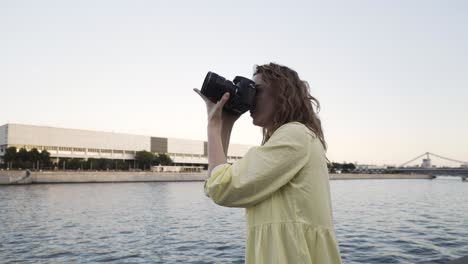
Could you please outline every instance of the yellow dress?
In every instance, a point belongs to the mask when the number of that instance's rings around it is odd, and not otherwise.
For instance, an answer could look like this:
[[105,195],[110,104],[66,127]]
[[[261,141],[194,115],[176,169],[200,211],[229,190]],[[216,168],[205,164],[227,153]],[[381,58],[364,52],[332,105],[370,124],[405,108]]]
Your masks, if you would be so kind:
[[308,263],[313,264],[334,264],[341,263],[339,248],[334,231],[328,172],[324,150],[318,138],[304,124],[293,122],[284,125],[277,129],[268,141],[262,146],[251,148],[242,159],[232,164],[222,164],[215,167],[210,178],[205,181],[205,193],[216,203],[223,206],[246,208],[247,232],[245,263],[250,264],[285,264],[289,263],[294,264]]

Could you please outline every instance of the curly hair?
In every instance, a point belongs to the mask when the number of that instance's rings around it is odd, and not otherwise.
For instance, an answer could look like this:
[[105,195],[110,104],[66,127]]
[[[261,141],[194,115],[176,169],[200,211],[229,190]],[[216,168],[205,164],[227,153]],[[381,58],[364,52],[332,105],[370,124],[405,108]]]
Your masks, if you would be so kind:
[[297,72],[285,66],[273,63],[263,65],[255,66],[254,75],[261,74],[262,80],[272,89],[275,100],[274,104],[276,110],[273,117],[273,125],[271,129],[263,128],[263,138],[262,145],[267,142],[273,132],[282,125],[294,121],[299,122],[307,126],[320,140],[326,151],[327,147],[318,113],[320,110],[320,102],[310,94],[310,89],[309,84],[305,81],[300,79]]

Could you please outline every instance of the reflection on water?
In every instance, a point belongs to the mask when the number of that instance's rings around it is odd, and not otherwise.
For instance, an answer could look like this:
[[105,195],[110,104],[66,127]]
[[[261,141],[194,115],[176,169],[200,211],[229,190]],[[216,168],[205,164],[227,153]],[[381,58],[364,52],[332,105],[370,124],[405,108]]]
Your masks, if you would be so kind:
[[[158,263],[244,263],[245,222],[243,209],[220,208],[203,195],[201,182],[181,183],[68,184],[16,186],[0,187],[0,262],[22,261],[30,263],[91,263],[95,262]],[[454,180],[438,180],[377,180],[331,181],[335,225],[344,263],[444,263],[448,260],[468,254],[468,183]]]

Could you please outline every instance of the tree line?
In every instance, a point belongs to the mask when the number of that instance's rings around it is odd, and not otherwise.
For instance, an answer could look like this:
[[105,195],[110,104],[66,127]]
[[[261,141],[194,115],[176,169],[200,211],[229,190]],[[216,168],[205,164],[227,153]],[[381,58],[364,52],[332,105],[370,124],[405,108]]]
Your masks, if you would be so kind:
[[4,165],[5,168],[14,169],[41,169],[50,168],[52,165],[50,154],[47,150],[42,150],[40,153],[37,148],[33,148],[29,151],[22,147],[18,152],[15,146],[7,148],[3,157]]
[[166,166],[175,164],[167,154],[154,154],[145,150],[136,152],[135,160],[110,159],[100,158],[90,158],[86,159],[78,158],[59,158],[58,162],[52,160],[50,154],[47,150],[42,150],[41,152],[35,148],[28,150],[24,148],[20,148],[18,152],[16,147],[10,147],[6,149],[3,159],[4,163],[2,167],[5,169],[21,169],[44,170],[60,169],[61,170],[129,170],[133,169],[148,170],[153,166],[158,165]]
[[352,163],[341,163],[331,162],[329,163],[328,164],[328,168],[330,173],[342,172],[343,173],[349,173],[356,169],[355,165]]
[[[129,170],[133,169],[148,170],[153,166],[159,165],[166,166],[170,166],[174,164],[171,158],[166,154],[155,154],[145,150],[136,152],[135,159],[133,160],[94,158],[83,159],[79,158],[60,158],[58,162],[54,162],[51,158],[50,153],[46,150],[39,151],[36,147],[29,150],[20,147],[19,152],[16,147],[10,147],[6,149],[3,159],[4,163],[2,167],[5,169],[21,169],[44,170],[60,169],[61,170]],[[339,171],[343,173],[350,173],[357,167],[352,163],[343,163],[329,162],[328,167],[330,173],[335,173]]]

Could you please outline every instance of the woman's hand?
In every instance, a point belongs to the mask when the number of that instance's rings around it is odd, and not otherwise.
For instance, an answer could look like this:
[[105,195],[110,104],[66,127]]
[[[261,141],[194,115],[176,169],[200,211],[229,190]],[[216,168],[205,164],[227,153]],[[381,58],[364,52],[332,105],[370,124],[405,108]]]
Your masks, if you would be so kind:
[[[224,104],[228,101],[230,93],[225,93],[221,99],[215,104],[201,93],[198,89],[195,88],[194,91],[205,101],[207,109],[208,119],[208,153],[218,153],[218,155],[213,154],[212,156],[208,155],[209,161],[209,173],[213,167],[213,161],[222,161],[226,162],[226,159],[228,151],[231,132],[235,122],[240,116],[240,115],[231,114],[223,110]],[[222,137],[221,138],[221,150],[218,149],[216,144],[213,145],[213,141],[215,143],[219,140],[218,136]],[[218,160],[219,151],[224,152],[224,158]]]
[[194,90],[205,102],[207,110],[208,120],[208,125],[221,126],[223,125],[223,122],[232,126],[239,116],[229,114],[222,110],[225,104],[229,99],[230,94],[226,92],[220,100],[216,103],[214,103],[209,99],[201,93],[199,89],[194,88]]

